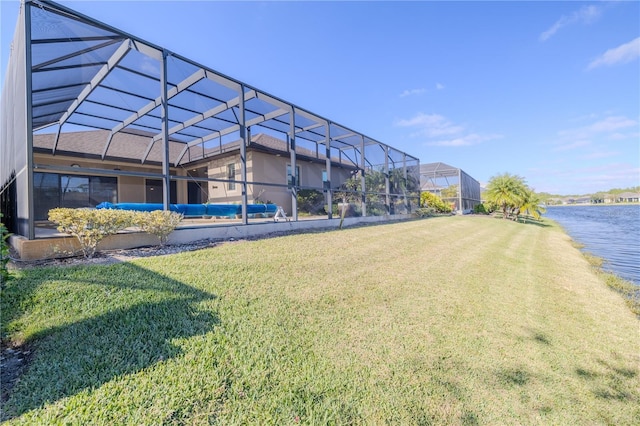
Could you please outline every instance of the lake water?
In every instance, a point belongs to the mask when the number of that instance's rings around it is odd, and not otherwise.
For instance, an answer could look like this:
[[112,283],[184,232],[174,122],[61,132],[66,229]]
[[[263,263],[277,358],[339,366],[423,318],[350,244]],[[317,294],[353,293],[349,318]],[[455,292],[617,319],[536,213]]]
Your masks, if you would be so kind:
[[604,259],[603,269],[610,271],[623,278],[640,285],[640,205],[636,205],[588,206],[548,206],[545,216],[559,223],[573,240],[584,245],[584,250]]

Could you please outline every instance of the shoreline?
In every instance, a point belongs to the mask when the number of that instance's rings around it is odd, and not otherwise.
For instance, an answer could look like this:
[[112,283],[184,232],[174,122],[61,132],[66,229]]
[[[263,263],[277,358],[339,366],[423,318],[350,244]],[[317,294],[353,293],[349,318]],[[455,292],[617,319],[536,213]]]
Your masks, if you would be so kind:
[[640,203],[626,203],[624,204],[609,204],[610,208],[606,209],[579,209],[577,205],[557,206],[558,207],[576,207],[576,209],[547,209],[544,219],[554,221],[575,243],[580,245],[581,252],[589,257],[597,257],[601,259],[598,263],[603,272],[610,273],[631,284],[640,287],[640,270],[637,266],[637,254],[640,249],[640,245],[637,238],[640,237],[640,224],[637,220],[640,216]]
[[555,220],[547,217],[543,216],[543,220],[551,222],[555,226],[559,228],[569,239],[573,247],[577,248],[596,274],[604,283],[608,287],[625,298],[625,302],[630,310],[640,319],[640,283],[625,279],[614,272],[603,268],[603,264],[608,260],[604,258],[596,255],[585,249],[585,244],[578,242],[573,238],[562,224]]
[[629,206],[640,205],[640,202],[628,202],[624,203],[585,203],[563,204],[555,204],[545,205],[546,208],[553,207],[576,207],[599,206]]

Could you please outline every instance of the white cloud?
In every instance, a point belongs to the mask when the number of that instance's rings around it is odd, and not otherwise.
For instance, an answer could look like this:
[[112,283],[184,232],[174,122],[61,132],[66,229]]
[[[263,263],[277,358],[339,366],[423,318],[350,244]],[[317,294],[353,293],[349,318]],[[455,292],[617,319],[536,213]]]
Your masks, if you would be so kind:
[[626,163],[610,163],[601,166],[593,167],[580,168],[572,170],[570,178],[576,182],[590,184],[592,188],[608,189],[615,187],[625,187],[637,185],[638,179],[640,175],[640,168],[631,165]]
[[616,131],[620,129],[628,128],[637,125],[637,121],[621,116],[610,116],[597,122],[588,127],[589,130],[593,132],[612,132]]
[[470,146],[479,144],[487,141],[494,140],[502,138],[502,135],[497,134],[487,135],[481,135],[473,133],[475,134],[470,134],[448,140],[443,140],[427,143],[427,145],[436,146],[447,146],[451,147],[466,146]]
[[626,130],[630,131],[638,126],[638,121],[624,116],[609,116],[590,124],[582,127],[560,131],[558,134],[562,139],[562,143],[566,143],[566,141],[575,142],[579,140],[590,140],[597,136],[603,136],[609,139],[620,139],[621,130]]
[[598,117],[598,114],[592,113],[588,114],[587,114],[570,119],[569,121],[574,122],[582,122],[595,119]]
[[416,130],[410,134],[410,137],[417,137],[429,139],[425,144],[435,146],[448,146],[452,147],[476,145],[489,140],[500,139],[501,135],[494,134],[488,135],[483,135],[468,132],[465,126],[454,123],[442,115],[418,113],[413,117],[409,119],[404,119],[396,121],[395,126],[412,128]]
[[596,20],[601,14],[602,10],[600,7],[593,5],[585,6],[567,16],[563,16],[548,29],[540,34],[539,40],[546,41],[558,31],[562,28],[577,23],[588,24]]
[[158,62],[146,56],[142,58],[140,62],[140,66],[141,70],[151,74],[152,75],[158,77],[160,76],[160,66]]
[[595,159],[614,157],[620,155],[620,152],[614,151],[597,151],[590,154],[583,156],[582,158],[590,160]]
[[415,89],[405,90],[398,96],[403,97],[414,95],[418,95],[422,94],[426,92],[426,89],[422,88],[419,88]]
[[590,145],[590,142],[585,140],[579,140],[577,141],[568,143],[557,146],[553,151],[557,152],[566,151],[567,151]]
[[616,132],[609,135],[607,139],[614,140],[633,140],[636,144],[639,139],[640,141],[640,132],[634,132],[626,133]]
[[565,161],[579,163],[587,160],[591,162],[613,157],[625,158],[623,153],[628,149],[628,141],[637,144],[638,138],[631,136],[638,134],[638,121],[621,115],[610,115],[590,120],[582,126],[559,131],[557,139],[549,150],[555,158],[561,158]]
[[395,125],[402,127],[410,127],[417,128],[416,132],[412,133],[412,136],[417,136],[436,137],[446,135],[451,135],[461,133],[464,129],[464,127],[459,125],[455,125],[443,116],[438,114],[429,114],[419,113],[411,119],[397,121]]
[[629,42],[608,50],[590,63],[588,69],[596,68],[602,66],[609,66],[619,64],[627,63],[639,57],[640,57],[640,37],[639,37]]
[[436,89],[438,90],[442,90],[446,87],[440,83],[436,83]]

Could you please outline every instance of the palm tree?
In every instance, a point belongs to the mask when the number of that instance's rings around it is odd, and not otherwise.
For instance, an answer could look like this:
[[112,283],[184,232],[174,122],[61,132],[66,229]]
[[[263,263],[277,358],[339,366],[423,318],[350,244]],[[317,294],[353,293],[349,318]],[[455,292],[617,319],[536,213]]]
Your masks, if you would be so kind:
[[538,194],[537,194],[532,190],[528,188],[525,188],[523,201],[518,210],[518,214],[522,212],[528,215],[532,216],[537,220],[539,220],[542,214],[546,212],[546,208],[542,205],[542,201]]
[[524,179],[517,175],[512,175],[507,173],[491,177],[486,189],[486,194],[488,201],[492,202],[498,206],[503,211],[503,219],[507,219],[508,210],[516,209],[521,206],[524,198],[524,193],[527,188]]

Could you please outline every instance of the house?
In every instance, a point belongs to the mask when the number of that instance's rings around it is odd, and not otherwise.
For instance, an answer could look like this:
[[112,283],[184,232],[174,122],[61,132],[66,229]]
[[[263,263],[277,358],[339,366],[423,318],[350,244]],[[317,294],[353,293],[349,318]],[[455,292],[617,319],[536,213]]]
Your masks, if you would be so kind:
[[312,193],[327,210],[322,218],[330,220],[339,199],[352,204],[362,218],[407,214],[419,205],[419,159],[361,133],[182,56],[48,0],[25,0],[21,5],[3,90],[0,129],[0,208],[4,222],[13,234],[32,240],[37,239],[36,228],[51,207],[93,207],[102,202],[160,203],[167,211],[172,203],[221,203],[241,205],[240,225],[249,225],[251,220],[246,213],[248,204],[269,202],[280,205],[295,222],[299,221],[297,199],[301,192]]
[[475,206],[482,203],[481,198],[480,183],[461,169],[449,165],[441,162],[420,164],[420,179],[421,191],[427,191],[439,196],[444,200],[452,204],[453,210],[462,213],[469,213],[473,211]]
[[591,197],[589,196],[584,196],[580,197],[567,197],[563,199],[563,204],[590,204],[591,202]]
[[[39,170],[34,172],[34,206],[35,220],[46,220],[50,209],[56,207],[94,207],[102,202],[119,203],[162,203],[162,180],[139,176],[134,173],[161,173],[162,155],[159,143],[145,154],[150,135],[144,132],[119,133],[114,136],[106,150],[104,145],[108,132],[101,130],[65,133],[60,136],[54,155],[52,150],[56,134],[40,134],[34,136],[34,160]],[[240,141],[235,141],[215,148],[210,147],[202,158],[184,162],[176,161],[184,146],[178,140],[169,143],[169,156],[178,166],[170,168],[170,174],[184,178],[171,181],[171,203],[199,204],[204,203],[242,203],[241,185],[237,183],[240,167]],[[247,181],[248,203],[274,203],[291,212],[291,195],[287,184],[291,174],[291,160],[286,142],[266,134],[257,134],[252,137],[246,151],[247,165]],[[326,178],[326,160],[325,155],[300,148],[297,153],[297,186],[322,189]],[[354,165],[334,163],[333,184],[337,188],[359,170]],[[46,170],[72,168],[64,172]],[[268,183],[279,182],[279,188]],[[92,172],[77,172],[81,168]],[[215,181],[200,181],[210,177]],[[102,158],[103,150],[107,154]],[[146,155],[145,162],[140,161]]]
[[618,194],[616,197],[616,202],[623,203],[635,203],[640,202],[640,193],[626,192],[625,192]]

